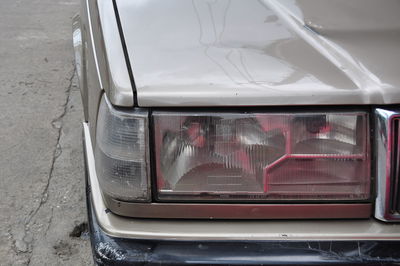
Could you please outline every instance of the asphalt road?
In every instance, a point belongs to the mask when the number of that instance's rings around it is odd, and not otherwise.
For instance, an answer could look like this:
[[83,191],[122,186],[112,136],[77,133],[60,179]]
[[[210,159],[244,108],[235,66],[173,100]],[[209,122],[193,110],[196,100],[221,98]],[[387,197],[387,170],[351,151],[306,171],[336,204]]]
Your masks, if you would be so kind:
[[71,27],[71,19],[79,10],[79,0],[0,0],[0,191],[0,265],[92,265],[90,246],[85,228],[86,216],[84,190],[84,174],[81,139],[81,129],[82,111],[79,90],[74,72]]

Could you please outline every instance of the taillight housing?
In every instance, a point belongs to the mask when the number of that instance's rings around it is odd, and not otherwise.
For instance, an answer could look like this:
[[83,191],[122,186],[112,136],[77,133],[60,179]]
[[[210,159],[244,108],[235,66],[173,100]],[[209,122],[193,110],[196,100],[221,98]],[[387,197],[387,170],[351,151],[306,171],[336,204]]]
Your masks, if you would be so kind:
[[391,222],[400,221],[400,134],[400,112],[381,109],[375,109],[375,123],[376,127],[375,132],[376,145],[375,150],[375,155],[377,167],[377,179],[376,184],[377,196],[375,206],[375,217],[381,220]]
[[150,189],[149,156],[148,110],[137,108],[131,110],[115,108],[109,101],[106,95],[104,95],[100,104],[97,123],[96,136],[95,158],[96,162],[96,171],[103,194],[109,197],[123,201],[138,202],[149,202],[151,198]]
[[370,169],[369,126],[368,113],[362,112],[278,113],[184,112],[169,112],[153,111],[157,192],[157,199],[161,201],[294,201],[357,201],[370,199]]

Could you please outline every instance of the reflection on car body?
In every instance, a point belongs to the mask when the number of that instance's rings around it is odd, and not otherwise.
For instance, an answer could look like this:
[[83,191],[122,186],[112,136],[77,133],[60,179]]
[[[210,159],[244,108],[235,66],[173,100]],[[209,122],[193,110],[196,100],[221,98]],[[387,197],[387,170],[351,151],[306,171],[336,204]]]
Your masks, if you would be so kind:
[[83,0],[81,13],[73,21],[76,63],[85,114],[84,129],[84,145],[87,174],[87,200],[94,259],[99,264],[314,264],[394,264],[400,262],[400,185],[399,178],[400,84],[399,65],[400,25],[398,0],[389,0],[382,3],[372,0],[305,1],[175,0],[163,1]]

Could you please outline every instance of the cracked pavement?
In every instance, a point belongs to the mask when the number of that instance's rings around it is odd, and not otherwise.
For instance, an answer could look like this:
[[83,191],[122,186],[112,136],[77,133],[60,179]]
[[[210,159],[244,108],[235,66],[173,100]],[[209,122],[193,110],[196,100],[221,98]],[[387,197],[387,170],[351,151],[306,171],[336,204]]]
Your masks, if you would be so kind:
[[79,0],[1,0],[0,5],[0,166],[0,265],[92,265],[90,245],[86,231],[86,218],[84,183],[84,173],[81,137],[81,121],[83,117],[79,90],[73,64],[73,55],[71,25],[71,19],[79,10]]

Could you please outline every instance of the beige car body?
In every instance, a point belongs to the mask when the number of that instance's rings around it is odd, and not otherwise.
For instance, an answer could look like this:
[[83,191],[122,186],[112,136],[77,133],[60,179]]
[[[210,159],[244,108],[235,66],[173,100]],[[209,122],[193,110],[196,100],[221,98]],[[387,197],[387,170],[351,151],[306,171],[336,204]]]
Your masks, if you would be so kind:
[[[95,142],[97,113],[101,95],[105,92],[113,105],[126,108],[141,107],[258,106],[278,106],[282,107],[296,105],[336,106],[341,105],[390,105],[400,103],[400,54],[398,50],[400,46],[400,2],[393,0],[382,2],[371,0],[350,0],[318,1],[314,0],[216,1],[153,0],[147,1],[109,0],[83,0],[81,16],[75,19],[74,41],[77,53],[77,67],[85,114],[84,132],[90,184],[95,214],[102,229],[111,236],[146,239],[259,240],[400,240],[400,224],[383,223],[373,218],[358,220],[193,220],[138,219],[119,216],[108,211],[99,186],[94,165],[93,146]],[[119,12],[120,24],[114,13],[116,7]],[[245,32],[249,27],[253,28],[253,32]],[[172,33],[165,29],[175,29]]]

